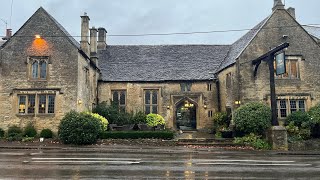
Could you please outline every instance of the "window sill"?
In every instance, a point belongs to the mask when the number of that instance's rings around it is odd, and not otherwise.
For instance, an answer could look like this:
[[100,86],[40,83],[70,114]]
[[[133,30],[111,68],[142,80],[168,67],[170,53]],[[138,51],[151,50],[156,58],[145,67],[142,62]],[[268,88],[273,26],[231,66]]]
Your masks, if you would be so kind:
[[29,79],[30,82],[46,82],[48,80],[46,79]]
[[16,116],[21,117],[53,117],[56,115],[54,114],[16,114]]

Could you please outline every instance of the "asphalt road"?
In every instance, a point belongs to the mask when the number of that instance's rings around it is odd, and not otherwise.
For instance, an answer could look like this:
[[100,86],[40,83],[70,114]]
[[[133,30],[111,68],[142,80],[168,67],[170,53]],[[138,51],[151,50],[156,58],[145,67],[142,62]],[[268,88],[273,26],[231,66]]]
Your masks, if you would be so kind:
[[143,147],[113,146],[108,146],[103,148],[87,149],[82,148],[48,149],[25,150],[7,149],[0,149],[0,179],[89,179],[93,178],[100,179],[301,179],[320,179],[320,155],[285,155],[272,152],[242,151],[226,151],[219,149],[196,149],[181,147],[165,147],[161,148]]

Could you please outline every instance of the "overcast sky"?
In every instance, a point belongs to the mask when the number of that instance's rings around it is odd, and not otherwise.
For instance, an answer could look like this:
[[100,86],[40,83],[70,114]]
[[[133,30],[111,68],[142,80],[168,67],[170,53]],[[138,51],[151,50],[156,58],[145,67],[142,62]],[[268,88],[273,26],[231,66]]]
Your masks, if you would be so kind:
[[[41,6],[45,8],[60,24],[62,24],[71,35],[76,36],[80,36],[80,16],[86,11],[90,18],[90,26],[101,27],[105,27],[110,35],[121,34],[171,33],[180,32],[206,31],[244,29],[252,28],[266,17],[272,13],[271,9],[273,5],[273,0],[13,0],[12,13],[11,17],[11,4],[12,0],[1,0],[1,5],[0,18],[8,22],[8,27],[13,29],[13,32],[17,31],[32,14]],[[246,32],[239,32],[217,33],[188,35],[129,37],[108,37],[108,44],[214,44],[231,44]],[[295,7],[297,20],[302,24],[320,24],[320,0],[285,0],[286,8],[291,7]],[[5,35],[5,23],[1,20],[0,25],[1,35]]]

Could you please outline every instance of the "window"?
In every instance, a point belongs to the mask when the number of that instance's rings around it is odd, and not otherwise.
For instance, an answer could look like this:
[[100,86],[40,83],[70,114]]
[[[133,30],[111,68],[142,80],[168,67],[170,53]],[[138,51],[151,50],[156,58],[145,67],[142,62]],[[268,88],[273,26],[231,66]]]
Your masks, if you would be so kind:
[[213,117],[213,112],[214,111],[210,110],[208,112],[208,117]]
[[34,80],[46,80],[47,78],[47,69],[48,57],[31,57],[30,56],[29,61],[31,65],[31,71],[30,69],[31,79]]
[[149,114],[152,113],[157,114],[158,112],[158,90],[145,90],[144,93],[145,114]]
[[226,88],[229,89],[231,88],[232,84],[232,74],[230,73],[229,72],[226,76]]
[[289,57],[286,57],[286,69],[286,73],[278,76],[276,76],[276,78],[283,79],[298,79],[300,75],[299,74],[299,63],[298,58],[292,59],[294,58],[288,59],[287,58]]
[[207,83],[207,91],[212,91],[212,83]]
[[287,117],[288,115],[288,114],[292,113],[296,111],[306,111],[305,104],[305,100],[300,100],[291,99],[287,100],[279,100],[277,101],[278,117],[283,118]]
[[112,98],[113,104],[114,102],[117,106],[118,104],[119,110],[120,110],[124,112],[125,112],[126,108],[126,91],[124,90],[115,90],[117,91],[112,91]]
[[34,113],[43,114],[54,114],[55,112],[55,95],[36,95],[32,94],[34,95],[18,95],[18,106],[19,114],[36,114]]
[[183,92],[187,92],[191,91],[191,89],[192,83],[181,83],[180,85],[182,93]]

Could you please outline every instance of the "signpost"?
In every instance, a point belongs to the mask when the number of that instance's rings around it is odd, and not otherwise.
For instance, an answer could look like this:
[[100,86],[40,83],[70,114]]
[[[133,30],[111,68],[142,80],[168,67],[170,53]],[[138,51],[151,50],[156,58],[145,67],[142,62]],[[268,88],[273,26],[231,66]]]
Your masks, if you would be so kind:
[[286,66],[285,53],[283,52],[275,56],[276,68],[276,75],[278,76],[286,73]]
[[[276,54],[289,46],[289,43],[284,43],[272,49],[268,52],[256,59],[252,61],[252,65],[255,65],[254,76],[255,78],[257,73],[258,68],[261,63],[261,61],[264,61],[268,63],[269,70],[270,74],[270,90],[271,98],[270,96],[271,101],[272,117],[272,124],[273,126],[277,126],[280,124],[279,123],[277,119],[277,114],[276,110],[277,106],[275,90],[275,76],[274,78],[275,71],[274,64],[275,56]],[[278,63],[277,65],[277,74],[280,73],[285,73],[285,57],[284,53],[279,53],[276,57]],[[279,71],[278,69],[278,65],[279,63]]]

